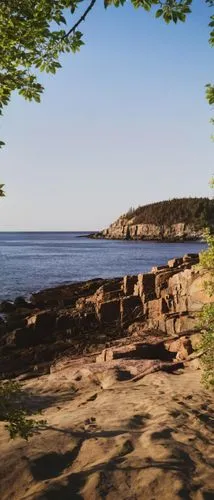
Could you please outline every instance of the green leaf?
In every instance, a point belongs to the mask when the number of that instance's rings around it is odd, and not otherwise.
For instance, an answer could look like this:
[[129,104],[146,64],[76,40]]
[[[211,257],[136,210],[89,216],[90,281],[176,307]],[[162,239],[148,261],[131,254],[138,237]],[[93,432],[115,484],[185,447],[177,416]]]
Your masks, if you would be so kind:
[[177,18],[177,13],[173,12],[172,14],[173,22],[176,23],[177,23],[178,17]]
[[162,16],[163,14],[163,9],[158,9],[156,12],[155,17],[158,18]]

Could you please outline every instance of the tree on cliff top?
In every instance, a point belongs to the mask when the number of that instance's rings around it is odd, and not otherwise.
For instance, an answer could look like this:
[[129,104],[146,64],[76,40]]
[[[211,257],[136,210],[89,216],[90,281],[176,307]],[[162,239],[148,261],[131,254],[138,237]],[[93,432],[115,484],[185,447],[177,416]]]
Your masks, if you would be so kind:
[[179,223],[193,224],[197,228],[204,228],[209,226],[214,228],[214,199],[204,198],[190,198],[181,198],[162,201],[141,206],[136,209],[129,210],[126,216],[128,219],[132,219],[132,224],[143,224],[141,223],[150,224],[162,225],[164,224],[169,225]]
[[[82,0],[1,0],[0,7],[0,114],[2,114],[3,107],[9,103],[13,91],[18,91],[25,99],[39,101],[44,89],[38,79],[38,72],[43,71],[51,73],[55,73],[61,66],[59,59],[62,54],[68,52],[78,52],[84,43],[81,28],[88,15],[93,12],[97,0],[86,1]],[[142,8],[148,11],[153,10],[156,18],[162,18],[166,23],[175,22],[184,22],[191,11],[193,0],[130,0],[134,8]],[[102,0],[105,8],[112,6],[119,7],[125,4],[127,0]],[[214,85],[208,83],[206,93],[209,104],[214,104]],[[211,16],[209,25],[211,29],[209,43],[214,46],[214,15]],[[204,0],[208,7],[214,7],[214,0]],[[0,147],[5,144],[0,140]],[[75,20],[72,25],[73,15]]]

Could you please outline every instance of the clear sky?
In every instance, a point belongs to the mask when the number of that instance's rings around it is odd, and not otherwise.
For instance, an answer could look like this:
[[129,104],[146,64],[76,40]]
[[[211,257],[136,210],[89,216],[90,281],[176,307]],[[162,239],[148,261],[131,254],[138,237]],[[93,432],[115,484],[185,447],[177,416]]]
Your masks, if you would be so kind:
[[166,25],[141,9],[135,10],[129,5],[117,9],[112,7],[105,11],[102,0],[98,0],[97,6],[84,24],[86,46],[77,55],[66,55],[63,59],[63,68],[54,76],[41,76],[46,88],[41,104],[28,103],[18,96],[14,96],[1,121],[0,136],[7,144],[1,152],[0,180],[6,184],[6,198],[1,200],[0,230],[96,230],[107,226],[130,207],[174,197],[193,196],[210,196],[208,182],[214,170],[213,165],[214,146],[210,139],[212,129],[209,122],[211,111],[204,97],[204,86],[213,79],[213,51],[208,44],[208,18],[211,13],[202,0],[195,0],[193,13],[185,24]]

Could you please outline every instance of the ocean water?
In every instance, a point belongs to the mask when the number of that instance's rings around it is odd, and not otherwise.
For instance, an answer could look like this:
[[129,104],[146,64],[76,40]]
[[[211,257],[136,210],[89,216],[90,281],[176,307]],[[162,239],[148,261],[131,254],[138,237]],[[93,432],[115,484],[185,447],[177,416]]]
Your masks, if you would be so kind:
[[168,259],[181,256],[187,253],[198,252],[206,246],[202,243],[196,242],[174,243],[166,243],[131,241],[95,240],[86,238],[86,233],[64,232],[0,232],[0,261],[1,265],[0,280],[0,300],[6,299],[13,299],[18,295],[27,296],[31,293],[50,286],[100,277],[112,277],[149,271],[152,266],[166,264]]

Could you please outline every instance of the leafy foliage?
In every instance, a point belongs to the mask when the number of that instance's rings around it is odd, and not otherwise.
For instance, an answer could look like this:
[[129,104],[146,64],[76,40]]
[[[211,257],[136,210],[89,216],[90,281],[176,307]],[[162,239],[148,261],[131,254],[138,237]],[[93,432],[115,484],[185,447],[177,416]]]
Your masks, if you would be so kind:
[[[39,102],[44,88],[38,80],[38,70],[51,73],[55,73],[61,66],[59,60],[61,55],[66,52],[78,52],[84,43],[82,38],[83,34],[78,28],[95,5],[96,0],[87,1],[81,0],[0,0],[0,29],[1,33],[0,46],[0,114],[3,106],[8,104],[12,92],[16,90],[26,99]],[[162,18],[167,23],[180,21],[184,22],[187,15],[191,13],[192,0],[130,0],[134,8],[142,8],[148,11],[154,8],[156,18]],[[125,5],[126,0],[102,0],[105,7],[113,6],[117,7]],[[211,30],[210,42],[213,46],[214,34],[214,16],[211,16],[210,25]],[[84,9],[70,29],[66,27],[78,13],[80,8]],[[209,6],[213,6],[212,0],[205,1]],[[207,90],[209,96],[212,88],[211,84]]]
[[214,201],[207,198],[182,198],[180,199],[175,199],[154,203],[139,207],[135,211],[129,212],[126,215],[128,219],[132,219],[132,224],[137,224],[144,223],[160,225],[166,224],[169,225],[181,222],[192,224],[198,228],[204,228],[209,225],[214,225]]
[[17,435],[27,440],[31,436],[37,431],[40,426],[45,424],[44,420],[37,421],[31,418],[28,418],[29,412],[25,407],[23,403],[23,393],[21,387],[18,383],[11,381],[5,381],[7,382],[0,381],[0,421],[7,421],[6,427],[9,432],[11,438],[14,439]]
[[[202,332],[203,334],[202,341],[199,347],[201,349],[205,352],[202,357],[203,368],[204,366],[204,371],[202,379],[207,387],[214,386],[214,302],[204,306],[201,317]],[[209,270],[210,279],[205,285],[210,295],[214,299],[214,237],[208,229],[205,236],[208,246],[207,250],[206,250],[200,254],[200,266],[204,269]],[[212,179],[211,186],[214,187],[214,179]]]
[[200,344],[199,349],[203,351],[204,353],[202,357],[202,363],[204,371],[203,370],[202,380],[207,388],[212,387],[214,388],[214,304],[212,303],[205,306],[202,312],[201,317],[201,322],[203,337],[202,335],[202,340]]
[[79,50],[82,44],[82,35],[79,31],[75,30],[69,34],[61,27],[67,24],[64,15],[64,9],[70,8],[71,13],[75,11],[80,1],[73,1],[63,0],[59,1],[39,0],[1,0],[0,9],[0,29],[1,33],[0,48],[0,109],[9,102],[12,91],[17,90],[25,99],[39,101],[43,88],[37,78],[37,70],[55,73],[61,66],[59,62],[59,55],[65,52],[75,52]]

